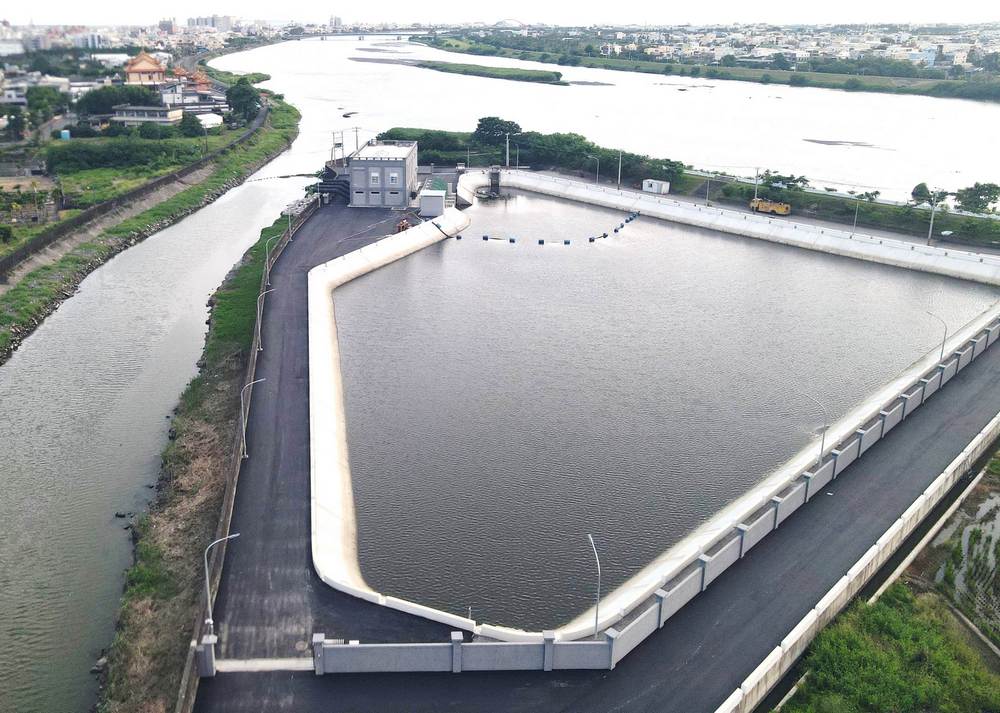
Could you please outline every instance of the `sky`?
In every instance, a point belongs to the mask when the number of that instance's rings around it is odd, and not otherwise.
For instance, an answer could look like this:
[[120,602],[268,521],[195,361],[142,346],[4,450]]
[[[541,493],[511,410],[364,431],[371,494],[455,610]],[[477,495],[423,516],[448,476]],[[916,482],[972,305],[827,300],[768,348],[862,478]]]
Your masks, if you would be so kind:
[[493,22],[509,18],[527,23],[572,24],[690,24],[757,22],[781,24],[866,23],[1000,22],[1000,4],[992,0],[953,0],[947,3],[925,0],[841,0],[837,2],[803,2],[799,0],[770,0],[765,3],[752,3],[745,0],[716,0],[711,3],[692,3],[621,0],[610,4],[607,0],[505,0],[495,3],[422,3],[411,0],[382,0],[377,3],[318,3],[308,0],[285,0],[279,4],[268,0],[172,0],[166,3],[143,3],[108,0],[101,2],[81,2],[77,0],[48,0],[41,4],[12,0],[0,12],[0,18],[15,24],[79,24],[83,25],[122,24],[148,25],[170,16],[183,24],[187,17],[212,14],[232,15],[249,20],[326,22],[331,15],[340,15],[345,22]]

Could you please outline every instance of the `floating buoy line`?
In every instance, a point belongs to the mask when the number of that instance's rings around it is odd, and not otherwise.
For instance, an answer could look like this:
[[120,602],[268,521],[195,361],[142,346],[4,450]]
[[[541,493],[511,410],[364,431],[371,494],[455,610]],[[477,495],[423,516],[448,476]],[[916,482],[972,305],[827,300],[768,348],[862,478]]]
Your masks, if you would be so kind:
[[[589,236],[587,239],[589,243],[594,243],[598,240],[609,238],[623,230],[629,224],[635,220],[640,216],[639,212],[635,211],[627,214],[623,222],[612,229],[612,233],[604,232],[597,235]],[[493,236],[484,233],[481,238],[484,242],[489,241],[506,242],[510,244],[516,244],[518,239],[514,236],[503,237]],[[571,239],[562,239],[561,241],[555,240],[549,242],[556,243],[560,242],[564,245],[571,245]],[[537,245],[546,245],[546,239],[537,239]],[[463,240],[463,235],[459,234],[455,236],[455,240]]]

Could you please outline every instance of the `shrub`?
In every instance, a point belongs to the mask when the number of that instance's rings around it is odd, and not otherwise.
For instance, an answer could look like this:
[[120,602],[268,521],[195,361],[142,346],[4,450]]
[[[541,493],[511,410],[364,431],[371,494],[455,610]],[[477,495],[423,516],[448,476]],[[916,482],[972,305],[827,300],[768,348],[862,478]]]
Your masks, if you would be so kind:
[[13,238],[13,231],[11,226],[7,225],[0,225],[0,243],[10,243]]
[[157,124],[150,122],[145,122],[140,125],[139,130],[139,136],[144,139],[157,140],[161,138],[161,133],[160,128]]
[[804,86],[808,84],[808,79],[805,75],[797,74],[793,74],[789,79],[789,85],[794,86]]

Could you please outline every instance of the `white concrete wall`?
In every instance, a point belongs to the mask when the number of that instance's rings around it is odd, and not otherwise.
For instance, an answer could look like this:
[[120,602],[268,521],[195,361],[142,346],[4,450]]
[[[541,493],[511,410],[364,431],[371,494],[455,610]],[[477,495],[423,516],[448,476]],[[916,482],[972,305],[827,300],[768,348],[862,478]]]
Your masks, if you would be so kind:
[[[784,218],[776,218],[678,201],[665,196],[627,191],[556,177],[516,170],[502,170],[501,185],[625,211],[638,211],[643,215],[733,234],[890,265],[925,271],[1000,286],[1000,257],[958,250],[920,245],[910,242],[815,226]],[[488,181],[485,171],[470,171],[459,178],[460,195],[467,196]]]
[[[312,471],[313,562],[321,578],[335,588],[362,598],[501,641],[538,644],[543,641],[543,634],[482,623],[375,592],[363,581],[357,561],[354,516],[332,295],[333,289],[355,277],[445,238],[444,234],[428,222],[313,269],[309,274],[310,396]],[[780,492],[788,494],[784,518],[805,501],[805,482],[787,490],[816,460],[815,450],[811,445],[606,597],[601,603],[600,629],[611,627],[659,590],[665,590],[661,617],[664,621],[701,590],[702,570],[690,571],[690,566],[734,533],[737,525],[754,516],[750,548],[772,529],[755,515]],[[923,394],[919,379],[938,370],[937,354],[932,352],[830,427],[826,442],[842,452],[834,465],[825,465],[839,474],[858,455],[861,440],[855,431],[888,410],[885,420],[895,419],[901,393],[915,388]],[[952,336],[946,348],[946,364],[957,349],[969,348],[970,339],[996,334],[997,312],[995,306]],[[611,190],[612,200],[587,190],[586,184],[558,185],[541,182],[546,193],[618,208],[623,194]],[[593,608],[555,631],[555,638],[561,643],[593,635]],[[450,236],[465,229],[470,221],[453,207],[435,222]],[[504,183],[536,191],[539,177],[521,172],[504,172]],[[485,174],[465,174],[459,182],[460,191],[470,195],[480,179],[485,182]],[[721,567],[711,569],[712,579],[737,558],[726,555],[714,561]],[[662,198],[627,193],[629,200]],[[784,519],[777,508],[775,520]],[[917,400],[905,414],[920,404]]]
[[905,539],[913,533],[926,515],[986,451],[1000,435],[1000,412],[925,491],[858,561],[847,573],[803,618],[782,641],[726,700],[716,709],[716,713],[752,712],[802,654],[817,633],[835,617],[874,574],[888,561]]
[[313,268],[308,275],[310,392],[310,438],[312,553],[314,567],[322,580],[336,589],[363,599],[413,613],[461,628],[472,629],[475,622],[397,599],[385,597],[368,586],[361,575],[356,552],[356,527],[346,430],[343,389],[332,291],[346,282],[457,233],[469,226],[468,217],[454,208],[439,217]]

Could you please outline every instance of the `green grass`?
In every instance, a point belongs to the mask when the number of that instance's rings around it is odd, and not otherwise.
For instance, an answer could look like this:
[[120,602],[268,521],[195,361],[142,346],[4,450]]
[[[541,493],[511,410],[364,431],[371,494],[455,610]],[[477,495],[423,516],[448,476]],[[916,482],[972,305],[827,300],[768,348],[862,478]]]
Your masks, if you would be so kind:
[[280,152],[296,134],[300,114],[295,108],[281,101],[273,101],[268,123],[251,139],[228,150],[216,160],[214,171],[206,179],[147,210],[106,230],[94,240],[80,245],[54,263],[34,270],[0,298],[0,362],[6,357],[17,334],[28,332],[66,292],[86,274],[134,239],[155,228],[158,223],[185,215],[201,207],[210,195],[222,191],[228,182],[245,177],[255,165]]
[[135,562],[126,573],[125,598],[137,598],[149,596],[163,598],[171,596],[175,590],[172,580],[165,567],[162,553],[158,547],[151,543],[150,539],[143,536],[148,529],[148,519],[144,516],[135,525],[139,537],[135,550]]
[[804,684],[782,710],[786,713],[876,713],[887,711],[902,713],[933,711],[940,713],[976,713],[1000,711],[1000,677],[988,670],[942,602],[933,595],[915,596],[906,585],[896,583],[876,604],[857,603],[815,639],[804,660],[809,674]]
[[[256,317],[256,301],[259,294],[261,278],[263,273],[266,242],[273,237],[281,234],[287,225],[287,220],[283,217],[277,219],[272,225],[262,230],[259,241],[247,252],[243,262],[224,287],[216,292],[212,313],[212,328],[206,342],[205,357],[210,363],[216,361],[223,355],[236,350],[248,349],[251,345]],[[272,248],[279,241],[275,240],[271,243]]]
[[561,73],[556,71],[533,70],[525,69],[487,66],[436,61],[419,61],[416,66],[443,72],[483,77],[508,80],[552,84],[564,84],[561,80]]
[[252,72],[244,74],[240,74],[218,69],[212,67],[205,61],[201,61],[198,66],[211,78],[221,83],[228,85],[233,85],[241,78],[245,78],[252,84],[257,84],[272,79],[270,74],[258,72]]

